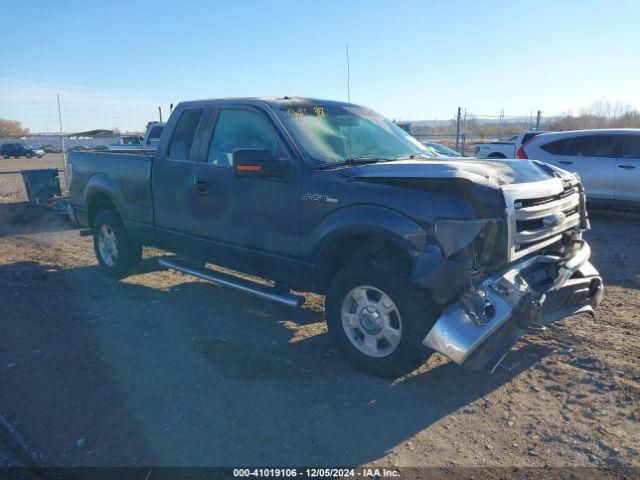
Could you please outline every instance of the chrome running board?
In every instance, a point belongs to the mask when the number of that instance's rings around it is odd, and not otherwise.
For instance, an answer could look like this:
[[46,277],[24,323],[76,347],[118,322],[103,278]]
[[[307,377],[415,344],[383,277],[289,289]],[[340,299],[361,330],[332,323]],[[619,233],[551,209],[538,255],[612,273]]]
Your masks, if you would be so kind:
[[287,306],[296,308],[301,306],[304,302],[304,297],[291,294],[292,293],[279,293],[272,289],[264,286],[227,275],[205,268],[199,268],[182,263],[177,260],[160,259],[158,263],[163,267],[181,272],[187,274],[227,287]]

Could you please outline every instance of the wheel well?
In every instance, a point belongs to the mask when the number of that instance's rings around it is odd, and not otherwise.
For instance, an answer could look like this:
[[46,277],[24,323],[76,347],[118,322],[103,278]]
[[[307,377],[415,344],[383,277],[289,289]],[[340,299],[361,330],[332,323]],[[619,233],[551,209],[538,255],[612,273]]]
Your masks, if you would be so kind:
[[397,259],[405,265],[408,274],[411,268],[412,260],[409,253],[381,236],[369,234],[347,234],[334,239],[323,249],[318,262],[318,272],[316,280],[316,288],[319,293],[325,293],[333,277],[343,265],[355,258],[372,254],[389,256]]
[[496,152],[489,154],[487,158],[506,158],[506,156],[504,154],[500,153],[494,153]]
[[99,213],[105,210],[111,210],[118,214],[117,208],[111,199],[105,194],[101,193],[97,193],[91,197],[88,207],[88,221],[90,228],[93,224],[93,221]]

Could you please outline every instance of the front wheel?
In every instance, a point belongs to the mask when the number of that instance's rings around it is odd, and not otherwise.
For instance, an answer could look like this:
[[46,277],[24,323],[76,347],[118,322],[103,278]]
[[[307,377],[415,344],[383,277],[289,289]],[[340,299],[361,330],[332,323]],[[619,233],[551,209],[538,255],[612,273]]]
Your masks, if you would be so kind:
[[25,155],[25,157],[29,159],[33,157],[33,153],[31,152],[26,152]]
[[142,250],[141,246],[131,241],[120,218],[112,210],[107,210],[98,214],[93,223],[93,240],[96,256],[103,271],[112,278],[120,279],[128,276],[134,272],[140,264]]
[[327,293],[326,309],[328,329],[338,349],[356,368],[370,374],[386,378],[395,378],[405,375],[424,363],[431,351],[420,344],[435,321],[435,314],[429,297],[425,291],[410,281],[408,274],[398,261],[385,257],[367,257],[355,260],[344,266],[334,277]]

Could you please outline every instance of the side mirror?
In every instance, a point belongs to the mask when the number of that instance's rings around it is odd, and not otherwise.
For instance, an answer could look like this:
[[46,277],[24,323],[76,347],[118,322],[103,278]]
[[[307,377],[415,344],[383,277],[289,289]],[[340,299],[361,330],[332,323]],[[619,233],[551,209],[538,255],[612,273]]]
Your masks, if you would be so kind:
[[289,180],[293,180],[293,162],[289,159],[276,159],[272,151],[265,149],[255,149],[247,148],[233,151],[233,162],[236,175],[240,176],[270,178],[275,178]]

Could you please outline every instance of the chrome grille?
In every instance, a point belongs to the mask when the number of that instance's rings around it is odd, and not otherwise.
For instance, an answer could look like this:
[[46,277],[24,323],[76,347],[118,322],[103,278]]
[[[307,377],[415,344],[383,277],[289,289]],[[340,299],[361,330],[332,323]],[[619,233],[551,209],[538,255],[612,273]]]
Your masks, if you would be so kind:
[[581,197],[582,193],[575,178],[571,176],[562,179],[556,178],[540,182],[521,184],[506,185],[502,187],[506,205],[509,235],[509,260],[515,260],[554,243],[562,238],[563,233],[581,224]]

